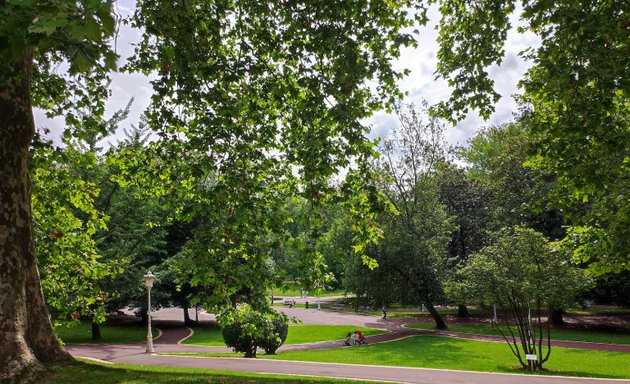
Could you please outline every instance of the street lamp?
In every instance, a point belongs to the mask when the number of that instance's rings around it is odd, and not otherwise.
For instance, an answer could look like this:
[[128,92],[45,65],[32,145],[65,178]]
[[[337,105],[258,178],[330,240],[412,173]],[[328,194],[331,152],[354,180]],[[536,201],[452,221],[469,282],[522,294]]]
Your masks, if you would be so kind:
[[155,276],[149,271],[144,277],[146,288],[147,286],[148,294],[147,319],[148,323],[147,340],[146,353],[154,353],[153,344],[151,325],[151,289],[155,280]]

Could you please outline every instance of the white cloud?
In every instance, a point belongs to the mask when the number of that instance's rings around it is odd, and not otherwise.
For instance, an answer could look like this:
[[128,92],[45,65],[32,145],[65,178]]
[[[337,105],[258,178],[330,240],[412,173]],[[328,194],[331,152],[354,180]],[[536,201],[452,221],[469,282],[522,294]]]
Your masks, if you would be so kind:
[[[486,122],[474,111],[469,114],[467,118],[447,130],[446,138],[449,143],[463,145],[481,128],[488,125],[497,125],[511,121],[517,109],[517,105],[512,96],[519,93],[518,82],[531,65],[520,56],[521,51],[531,47],[537,47],[540,42],[539,38],[531,33],[520,34],[515,28],[524,24],[519,18],[520,10],[517,10],[510,19],[513,29],[509,31],[505,45],[505,56],[503,62],[499,65],[493,65],[489,70],[489,74],[495,82],[495,88],[502,96],[495,106],[495,112]],[[438,35],[435,26],[439,20],[439,12],[434,4],[429,10],[430,21],[426,27],[420,29],[419,48],[402,50],[400,59],[395,64],[395,68],[399,70],[406,68],[410,69],[411,74],[400,82],[399,87],[408,94],[403,102],[419,104],[420,100],[425,99],[431,104],[450,98],[451,90],[443,79],[435,79],[435,72],[437,68],[437,59],[438,45],[436,41]],[[377,131],[373,136],[383,136],[386,122],[395,127],[392,121],[396,117],[388,117],[384,113],[373,116],[370,122]]]

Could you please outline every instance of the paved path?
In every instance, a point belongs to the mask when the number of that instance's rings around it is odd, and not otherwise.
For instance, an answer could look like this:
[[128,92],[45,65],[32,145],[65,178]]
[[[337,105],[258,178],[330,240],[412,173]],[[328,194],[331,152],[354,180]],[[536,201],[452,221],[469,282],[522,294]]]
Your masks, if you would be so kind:
[[[451,383],[488,384],[510,383],[519,384],[608,383],[615,384],[629,384],[630,380],[593,379],[490,373],[433,369],[324,363],[234,358],[196,358],[188,356],[172,356],[150,355],[144,353],[144,344],[80,345],[66,346],[67,350],[74,356],[92,358],[114,363],[215,369],[265,373],[348,378],[409,383]],[[306,324],[350,325],[386,329],[388,333],[367,337],[371,343],[382,342],[418,334],[468,338],[490,341],[503,341],[495,337],[465,334],[454,332],[438,332],[403,328],[403,320],[385,320],[371,316],[325,311],[309,310],[294,308],[282,310],[290,316],[297,316]],[[168,309],[160,311],[153,317],[156,325],[163,332],[155,341],[155,353],[228,352],[227,347],[209,347],[181,345],[177,342],[188,336],[191,330],[182,327],[181,310]],[[342,347],[342,341],[326,342],[297,345],[281,346],[282,351]],[[200,320],[213,321],[214,317],[210,314],[200,313]],[[596,349],[592,343],[578,343],[570,342],[576,344],[572,347],[582,348],[587,344]],[[602,349],[611,350],[611,344],[602,344]],[[630,346],[620,346],[625,348],[622,352],[630,352]],[[560,347],[562,342],[558,341],[553,344]]]

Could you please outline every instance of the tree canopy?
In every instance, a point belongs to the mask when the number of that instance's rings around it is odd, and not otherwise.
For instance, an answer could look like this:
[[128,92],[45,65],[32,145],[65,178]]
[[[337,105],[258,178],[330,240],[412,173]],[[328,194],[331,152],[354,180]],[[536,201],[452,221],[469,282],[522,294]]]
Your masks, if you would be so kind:
[[483,117],[489,117],[499,96],[489,73],[490,66],[501,63],[508,31],[512,26],[509,19],[517,12],[522,24],[518,31],[533,33],[542,41],[538,47],[531,47],[520,54],[533,64],[519,83],[523,93],[521,100],[535,143],[531,165],[547,170],[556,175],[560,188],[555,196],[567,213],[572,213],[574,221],[566,238],[579,261],[588,262],[593,272],[604,273],[628,268],[628,236],[623,233],[629,225],[628,182],[630,158],[630,62],[627,58],[630,44],[630,24],[627,1],[571,1],[567,0],[505,1],[498,5],[494,1],[469,2],[465,0],[437,0],[443,17],[439,25],[439,56],[438,72],[454,89],[450,99],[439,106],[438,110],[441,115],[454,121],[463,118],[471,107],[478,109]]
[[[274,214],[275,203],[285,201],[287,195],[298,194],[315,201],[331,193],[329,179],[354,162],[358,168],[349,172],[342,189],[352,202],[358,241],[376,232],[366,224],[377,191],[365,178],[368,159],[374,154],[373,145],[366,137],[368,128],[359,121],[401,96],[395,84],[404,74],[391,66],[403,47],[415,45],[415,39],[404,29],[425,20],[425,10],[414,1],[378,2],[300,2],[240,0],[235,2],[181,1],[140,1],[130,22],[143,31],[143,38],[125,69],[153,75],[154,94],[146,119],[159,138],[141,157],[132,157],[132,152],[120,152],[121,182],[138,183],[156,196],[163,197],[167,207],[182,218],[204,217],[208,247],[199,248],[200,262],[195,263],[191,283],[203,283],[209,265],[201,261],[220,256],[238,264],[263,265],[268,252],[262,240],[265,232],[283,225],[283,219]],[[93,131],[104,132],[108,129],[101,123],[110,71],[115,68],[117,57],[114,51],[116,24],[113,1],[65,1],[9,1],[0,8],[0,197],[0,227],[12,234],[0,236],[1,288],[8,294],[0,309],[0,323],[13,324],[0,332],[7,347],[0,351],[0,377],[29,377],[42,363],[68,357],[53,335],[42,296],[33,242],[27,165],[28,148],[34,132],[32,106],[44,108],[50,116],[65,116],[65,137],[93,137]],[[28,327],[23,320],[29,307]],[[131,170],[142,171],[130,179]]]

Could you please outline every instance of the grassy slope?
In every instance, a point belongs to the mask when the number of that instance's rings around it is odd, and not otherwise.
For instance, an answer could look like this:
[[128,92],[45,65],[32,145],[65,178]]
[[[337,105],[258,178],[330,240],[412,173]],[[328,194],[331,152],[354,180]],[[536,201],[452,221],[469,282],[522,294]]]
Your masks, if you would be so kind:
[[[76,325],[68,327],[64,326],[57,327],[55,330],[59,338],[66,344],[95,343],[118,343],[141,342],[146,341],[147,331],[146,326],[138,325],[127,325],[123,326],[119,325],[115,326],[101,325],[101,330],[102,340],[94,342],[91,338],[91,324],[87,322],[81,322]],[[158,334],[156,329],[152,329],[154,337]]]
[[[383,333],[383,331],[371,328],[358,328],[351,325],[345,326],[317,325],[291,325],[289,329],[289,333],[285,344],[297,344],[324,341],[344,339],[347,333],[359,329],[365,336]],[[185,340],[183,344],[214,346],[225,346],[219,327],[195,327],[193,336]]]
[[335,383],[339,382],[358,383],[367,383],[363,381],[347,381],[335,379],[300,377],[299,378],[288,376],[208,370],[183,368],[134,366],[117,364],[113,365],[104,365],[88,362],[76,362],[65,365],[52,365],[46,375],[37,383],[42,384],[142,384],[202,384],[217,383],[228,384],[249,383],[253,384],[266,383],[296,384],[301,383]]
[[[555,340],[566,340],[581,341],[605,343],[630,344],[630,334],[610,332],[552,329],[551,332],[551,338]],[[501,335],[500,331],[491,325],[475,324],[449,324],[449,330],[459,332],[463,332],[475,334],[492,335]],[[413,323],[406,326],[410,328],[427,329],[435,329],[434,324],[430,323]],[[507,332],[506,327],[503,331]]]

